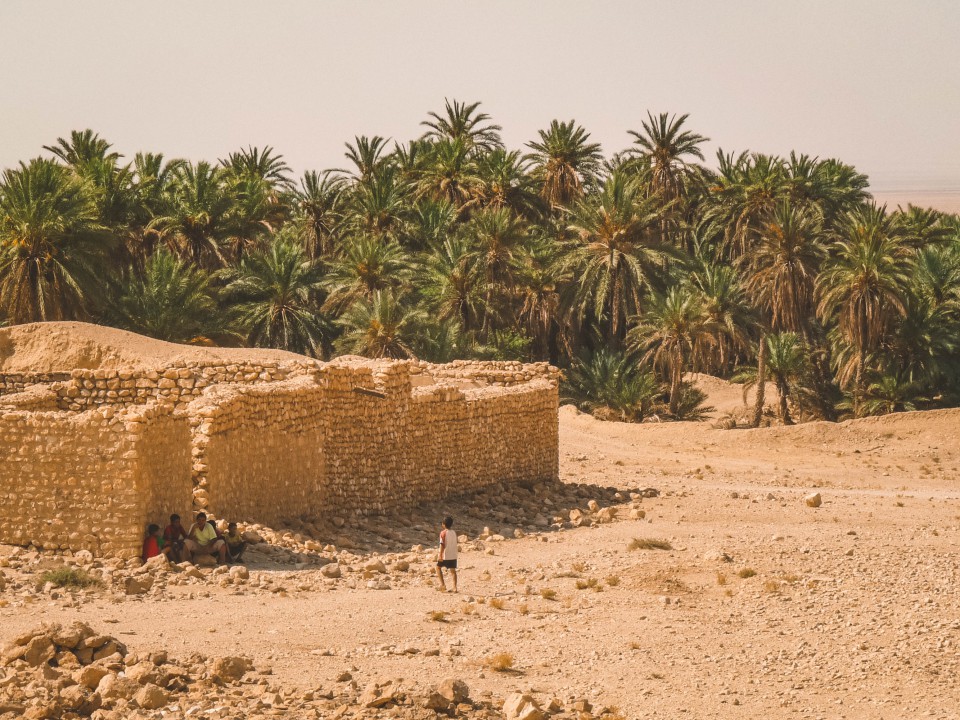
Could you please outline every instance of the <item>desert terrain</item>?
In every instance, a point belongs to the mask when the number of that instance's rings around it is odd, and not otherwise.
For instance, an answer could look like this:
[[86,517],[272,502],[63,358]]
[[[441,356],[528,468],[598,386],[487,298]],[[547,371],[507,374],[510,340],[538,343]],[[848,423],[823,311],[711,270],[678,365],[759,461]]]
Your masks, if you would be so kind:
[[[142,572],[118,563],[87,562],[94,572],[107,571],[105,587],[75,591],[36,587],[36,577],[63,560],[21,549],[0,547],[0,568],[7,579],[0,600],[0,630],[5,641],[45,621],[84,621],[142,655],[164,651],[172,657],[246,655],[255,666],[232,696],[203,705],[207,717],[407,717],[404,705],[368,708],[360,701],[373,683],[429,689],[448,677],[464,680],[477,707],[500,708],[510,692],[522,692],[569,718],[588,707],[593,715],[653,718],[869,718],[960,717],[960,604],[956,591],[960,521],[960,410],[902,414],[835,424],[820,423],[753,430],[719,430],[706,423],[625,424],[602,422],[564,406],[561,412],[561,485],[481,493],[387,518],[323,518],[288,531],[258,528],[266,542],[251,547],[246,571]],[[459,594],[439,592],[431,570],[439,519],[454,514],[463,541]],[[189,703],[172,704],[142,717],[190,715]],[[137,575],[154,579],[147,592],[117,582]],[[823,504],[812,508],[803,499],[818,491]],[[657,540],[665,549],[635,547]]]

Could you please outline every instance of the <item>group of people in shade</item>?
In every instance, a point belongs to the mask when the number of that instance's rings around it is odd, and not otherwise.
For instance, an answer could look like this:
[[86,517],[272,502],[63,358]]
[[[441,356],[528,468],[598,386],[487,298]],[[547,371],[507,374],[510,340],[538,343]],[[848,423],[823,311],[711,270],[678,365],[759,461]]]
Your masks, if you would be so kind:
[[[191,561],[196,557],[204,555],[216,556],[221,564],[241,561],[246,545],[235,522],[228,523],[223,533],[204,513],[200,511],[189,529],[184,529],[179,514],[170,515],[170,524],[161,532],[159,525],[153,523],[148,526],[142,549],[143,562],[162,554],[173,562]],[[458,542],[457,533],[452,529],[453,517],[447,517],[442,520],[436,568],[441,590],[447,591],[444,574],[445,569],[449,571],[452,579],[452,592],[457,592]]]
[[216,557],[221,564],[241,561],[246,545],[235,522],[230,522],[224,532],[208,519],[205,513],[199,512],[189,529],[185,529],[178,514],[171,515],[169,524],[161,533],[160,526],[156,524],[149,524],[143,544],[142,557],[144,562],[159,555],[164,555],[172,562],[192,561],[199,556],[207,555]]

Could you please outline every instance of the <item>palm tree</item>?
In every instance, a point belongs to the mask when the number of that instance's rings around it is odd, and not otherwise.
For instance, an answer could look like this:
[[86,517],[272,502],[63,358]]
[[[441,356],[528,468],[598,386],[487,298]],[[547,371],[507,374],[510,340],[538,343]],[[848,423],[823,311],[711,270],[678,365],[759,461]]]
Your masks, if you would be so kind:
[[400,358],[413,357],[412,345],[417,336],[416,327],[425,319],[422,311],[406,307],[402,302],[402,297],[389,290],[378,290],[371,297],[357,300],[338,321],[345,331],[338,343],[339,349],[345,352],[376,358]]
[[387,156],[384,154],[388,140],[380,136],[374,136],[370,139],[366,136],[355,136],[355,144],[345,143],[347,150],[345,157],[352,162],[357,171],[351,174],[355,181],[362,184],[370,181],[387,162]]
[[445,114],[429,113],[431,120],[424,121],[420,124],[430,128],[424,137],[438,140],[459,141],[469,150],[477,149],[485,151],[490,151],[503,147],[499,133],[502,128],[498,125],[485,123],[490,120],[490,115],[476,111],[481,106],[479,102],[467,104],[445,99]]
[[654,374],[641,368],[635,356],[629,353],[617,352],[602,347],[592,353],[582,353],[569,370],[567,379],[561,386],[562,400],[574,402],[581,410],[590,412],[600,417],[611,416],[618,420],[628,422],[640,422],[649,412],[654,399],[662,390]]
[[134,272],[120,279],[102,314],[103,321],[109,325],[169,342],[182,343],[200,342],[224,332],[208,274],[175,257],[166,249],[161,249],[147,260],[142,272]]
[[115,242],[98,220],[96,207],[87,189],[67,169],[53,161],[39,158],[3,172],[0,188],[0,308],[12,324],[85,317],[97,293],[100,265]]
[[460,138],[453,140],[441,140],[432,147],[429,158],[421,170],[417,184],[417,197],[448,202],[462,211],[476,202],[475,196],[480,184],[474,157],[466,143]]
[[[767,369],[774,380],[777,389],[780,421],[785,425],[792,425],[793,421],[789,408],[789,401],[794,384],[804,376],[807,362],[805,347],[797,333],[785,332],[767,335],[764,340],[767,346]],[[758,385],[761,379],[757,368],[743,368],[732,380],[744,384],[744,404],[749,389]]]
[[298,188],[293,191],[294,202],[303,225],[305,247],[310,258],[329,257],[338,246],[340,232],[345,214],[345,180],[329,171],[322,174],[309,170],[302,177]]
[[485,207],[500,208],[509,208],[519,215],[531,220],[535,219],[542,210],[543,205],[533,186],[532,178],[527,170],[528,161],[522,157],[520,152],[498,149],[479,156],[476,161],[477,187],[475,191],[479,204]]
[[643,359],[668,369],[670,377],[670,390],[669,409],[672,416],[677,414],[684,372],[695,368],[705,355],[705,349],[715,342],[715,330],[706,315],[700,296],[688,288],[674,285],[665,295],[655,297],[651,305],[627,335],[630,348],[643,353]]
[[432,247],[419,274],[419,286],[428,305],[436,318],[443,322],[455,322],[462,333],[469,334],[476,326],[484,310],[483,297],[481,292],[482,278],[474,261],[475,254],[469,239],[459,234],[448,237]]
[[563,208],[583,198],[585,189],[595,182],[602,164],[601,144],[588,142],[590,135],[572,120],[566,123],[553,120],[548,130],[539,130],[540,142],[530,141],[526,145],[534,151],[526,157],[532,162],[535,176],[541,183],[541,198],[553,208]]
[[369,234],[386,239],[397,239],[403,235],[405,228],[405,222],[411,214],[410,199],[410,187],[395,167],[387,165],[380,168],[366,182],[356,185],[347,207],[346,225],[351,231]]
[[700,293],[705,315],[717,333],[713,345],[715,356],[711,364],[718,373],[725,374],[738,354],[750,346],[750,339],[757,324],[757,313],[747,298],[736,269],[731,266],[701,261],[689,275],[688,283]]
[[550,352],[549,346],[551,333],[555,329],[563,333],[565,329],[560,321],[562,303],[561,288],[571,282],[571,273],[562,267],[560,246],[544,238],[538,238],[529,244],[518,265],[516,282],[520,305],[516,317],[533,340],[534,354],[541,360],[547,360]]
[[[682,128],[689,115],[670,116],[666,113],[659,114],[656,118],[648,112],[647,120],[642,122],[643,132],[629,131],[637,148],[631,153],[641,158],[649,169],[649,177],[652,190],[660,196],[666,206],[673,206],[686,197],[688,185],[696,170],[690,163],[691,159],[705,160],[699,145],[709,140],[705,137]],[[669,220],[665,213],[661,223],[661,242],[666,243],[669,226]]]
[[274,153],[273,147],[267,146],[262,150],[257,147],[251,146],[238,152],[230,153],[227,158],[219,160],[220,165],[233,176],[239,178],[254,178],[271,186],[286,189],[291,189],[293,184],[289,177],[290,169],[282,155]]
[[411,261],[399,244],[394,241],[382,241],[367,234],[351,239],[344,247],[343,254],[332,263],[324,284],[330,294],[324,308],[339,311],[361,298],[369,298],[379,290],[403,286],[412,276]]
[[897,236],[894,220],[886,214],[885,208],[872,205],[859,208],[846,215],[841,237],[833,251],[834,260],[819,277],[817,287],[819,296],[818,313],[824,322],[836,322],[839,335],[852,351],[851,360],[840,371],[840,382],[847,385],[852,378],[854,383],[853,413],[859,414],[866,381],[867,356],[878,351],[895,318],[906,313],[905,293],[908,252]]
[[201,160],[195,165],[185,162],[174,169],[169,186],[169,198],[163,212],[152,220],[149,227],[155,228],[174,250],[200,267],[211,269],[221,267],[227,263],[227,249],[224,244],[231,236],[230,212],[233,207],[233,199],[223,180],[222,171]]
[[43,149],[52,153],[64,163],[74,168],[79,168],[91,161],[97,160],[116,161],[121,157],[117,152],[109,152],[112,145],[90,129],[82,131],[72,131],[69,140],[60,137],[54,146],[43,146]]
[[486,297],[484,308],[484,331],[489,331],[491,317],[495,313],[494,296],[501,297],[512,289],[516,257],[526,238],[528,230],[524,222],[515,216],[508,208],[482,210],[464,227],[464,231],[471,240],[473,258],[484,282]]
[[325,356],[325,345],[330,339],[330,328],[313,299],[322,291],[322,269],[316,262],[309,259],[300,245],[281,234],[268,248],[252,253],[241,260],[238,268],[224,273],[228,283],[225,289],[225,299],[236,308],[237,325],[245,332],[248,345],[281,349],[317,357]]
[[671,250],[659,243],[659,235],[656,230],[660,216],[655,202],[642,194],[640,187],[635,181],[617,173],[608,179],[597,197],[584,200],[577,204],[569,230],[575,238],[564,265],[577,280],[576,306],[581,314],[588,308],[598,320],[607,319],[607,342],[618,343],[624,319],[639,312],[643,293],[648,289],[657,289],[658,281]]

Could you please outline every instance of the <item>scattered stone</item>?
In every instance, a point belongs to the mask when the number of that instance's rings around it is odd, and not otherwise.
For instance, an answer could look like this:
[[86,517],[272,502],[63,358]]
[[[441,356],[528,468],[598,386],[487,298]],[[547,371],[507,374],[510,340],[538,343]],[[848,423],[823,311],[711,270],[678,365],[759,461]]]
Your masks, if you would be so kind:
[[804,497],[804,502],[808,507],[817,508],[822,505],[822,498],[819,492],[815,492]]

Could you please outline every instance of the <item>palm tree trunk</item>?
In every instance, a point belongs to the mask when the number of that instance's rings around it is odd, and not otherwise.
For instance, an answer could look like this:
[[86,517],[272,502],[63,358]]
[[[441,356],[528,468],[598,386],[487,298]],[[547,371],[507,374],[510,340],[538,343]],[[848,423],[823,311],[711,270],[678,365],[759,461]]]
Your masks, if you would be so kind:
[[765,389],[767,369],[767,363],[768,351],[766,335],[761,335],[758,356],[757,379],[757,386],[756,397],[753,416],[751,426],[755,428],[759,427],[761,422],[765,398]]
[[855,381],[853,408],[855,417],[860,417],[860,412],[864,388],[863,386],[864,382],[865,370],[866,354],[862,349],[858,353],[858,357]]
[[679,395],[682,382],[683,366],[683,353],[678,349],[675,355],[671,376],[671,386],[669,402],[669,408],[671,415],[676,416],[679,403]]
[[777,384],[779,407],[779,413],[781,421],[784,425],[792,425],[794,424],[790,415],[788,403],[788,399],[789,389],[786,382],[779,378]]

